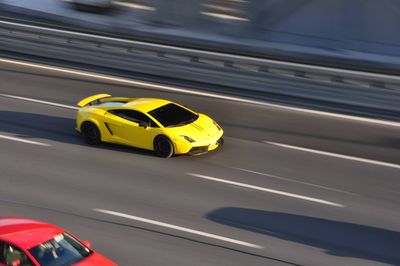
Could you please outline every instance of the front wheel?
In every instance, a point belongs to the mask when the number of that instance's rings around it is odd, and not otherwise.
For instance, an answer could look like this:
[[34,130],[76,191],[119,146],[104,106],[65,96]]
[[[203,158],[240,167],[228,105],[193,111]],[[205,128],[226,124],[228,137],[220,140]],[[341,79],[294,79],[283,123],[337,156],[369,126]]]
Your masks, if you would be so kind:
[[82,126],[82,134],[87,144],[92,145],[96,145],[100,143],[101,141],[101,134],[98,128],[94,123],[90,122],[84,122],[84,124]]
[[159,136],[155,138],[154,143],[154,150],[157,156],[165,158],[169,158],[174,154],[174,150],[173,145],[169,139],[167,137],[163,136]]

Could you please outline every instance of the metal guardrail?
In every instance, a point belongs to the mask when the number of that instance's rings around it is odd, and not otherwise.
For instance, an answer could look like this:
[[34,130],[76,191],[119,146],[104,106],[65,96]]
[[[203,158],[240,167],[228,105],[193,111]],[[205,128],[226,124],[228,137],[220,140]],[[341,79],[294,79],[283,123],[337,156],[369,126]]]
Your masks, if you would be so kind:
[[171,46],[102,36],[35,26],[5,21],[0,21],[0,49],[20,53],[87,64],[166,77],[225,86],[249,93],[253,91],[264,93],[270,93],[375,108],[396,112],[400,112],[400,76],[380,74],[309,65],[213,52]]

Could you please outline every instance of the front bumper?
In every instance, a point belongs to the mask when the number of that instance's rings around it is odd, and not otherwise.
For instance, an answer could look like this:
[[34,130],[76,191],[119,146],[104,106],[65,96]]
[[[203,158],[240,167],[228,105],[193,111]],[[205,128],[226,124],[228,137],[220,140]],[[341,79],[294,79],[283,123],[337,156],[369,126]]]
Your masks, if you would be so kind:
[[218,134],[206,140],[199,141],[191,143],[187,141],[181,140],[183,141],[177,141],[175,144],[175,154],[183,154],[198,155],[206,153],[210,151],[214,150],[223,144],[223,131],[221,130]]
[[222,137],[213,145],[203,146],[198,146],[191,148],[188,154],[193,155],[199,155],[204,154],[210,151],[214,150],[222,145],[224,141]]

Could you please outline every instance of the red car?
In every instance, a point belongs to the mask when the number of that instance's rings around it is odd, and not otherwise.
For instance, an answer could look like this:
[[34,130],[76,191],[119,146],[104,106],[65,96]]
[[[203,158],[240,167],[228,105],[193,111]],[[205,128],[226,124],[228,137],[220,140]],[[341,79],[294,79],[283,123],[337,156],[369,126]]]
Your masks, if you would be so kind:
[[0,266],[65,266],[69,265],[82,266],[115,266],[117,264],[92,250],[88,241],[83,242],[77,239],[76,237],[62,229],[53,225],[28,219],[9,217],[0,217]]

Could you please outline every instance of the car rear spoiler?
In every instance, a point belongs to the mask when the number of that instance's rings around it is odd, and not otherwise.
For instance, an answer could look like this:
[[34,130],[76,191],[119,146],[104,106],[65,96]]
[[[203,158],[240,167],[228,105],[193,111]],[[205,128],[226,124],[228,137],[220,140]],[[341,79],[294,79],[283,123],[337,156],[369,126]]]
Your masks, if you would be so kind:
[[80,107],[83,107],[87,105],[91,105],[99,100],[104,98],[111,97],[111,95],[107,94],[96,94],[83,99],[76,104]]

